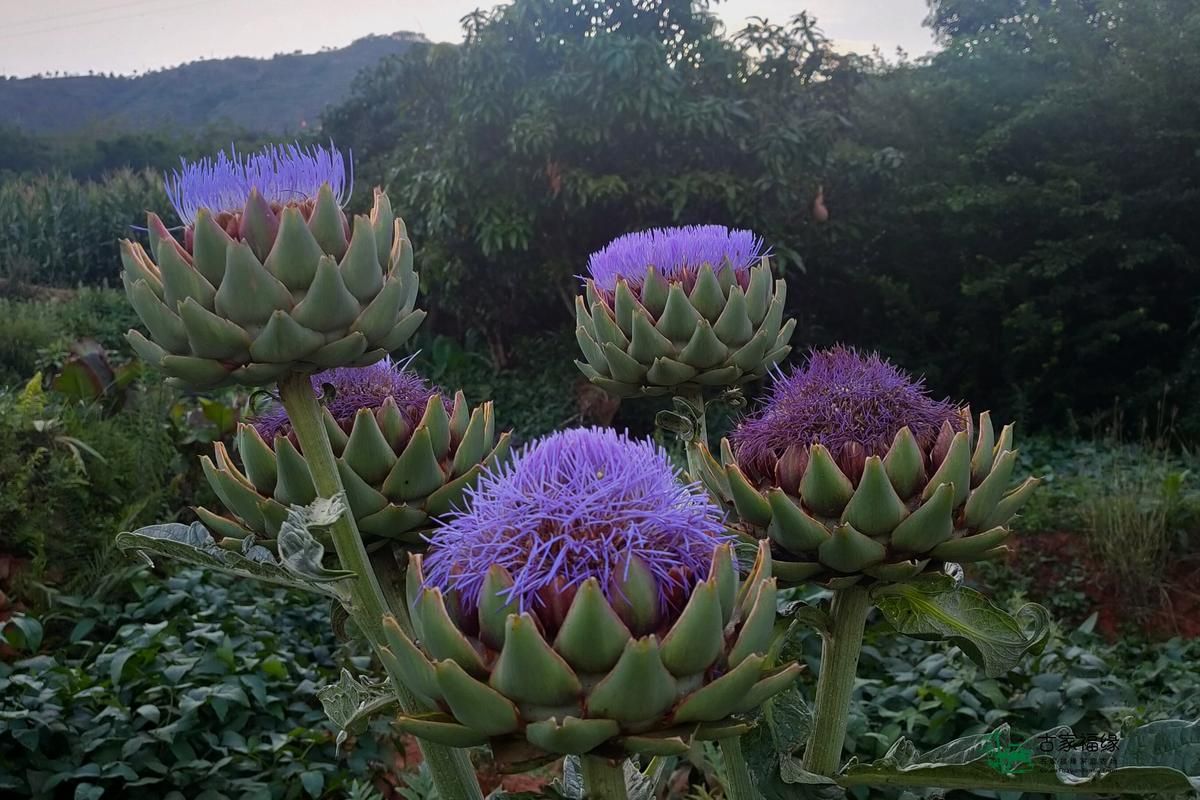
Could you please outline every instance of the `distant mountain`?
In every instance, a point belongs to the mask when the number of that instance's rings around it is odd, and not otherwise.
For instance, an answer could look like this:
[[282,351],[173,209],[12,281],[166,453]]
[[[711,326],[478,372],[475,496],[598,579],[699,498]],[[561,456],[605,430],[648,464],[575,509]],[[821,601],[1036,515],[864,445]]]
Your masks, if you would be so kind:
[[421,34],[401,32],[361,38],[346,47],[309,54],[277,55],[269,59],[235,58],[199,61],[138,76],[95,76],[0,78],[0,122],[33,133],[64,134],[84,130],[113,133],[141,130],[189,130],[224,122],[253,132],[288,133],[315,124],[321,112],[344,96],[358,72],[425,40]]

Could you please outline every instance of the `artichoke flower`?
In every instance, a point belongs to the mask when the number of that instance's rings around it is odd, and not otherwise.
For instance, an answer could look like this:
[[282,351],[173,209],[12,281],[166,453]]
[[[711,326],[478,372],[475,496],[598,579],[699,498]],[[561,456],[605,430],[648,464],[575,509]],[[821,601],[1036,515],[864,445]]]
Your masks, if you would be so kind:
[[[344,367],[319,373],[311,378],[315,393],[333,395],[324,405],[323,415],[350,509],[366,542],[390,541],[407,546],[421,546],[432,517],[445,513],[462,499],[464,490],[475,482],[484,468],[504,458],[509,446],[509,433],[497,437],[491,401],[469,410],[462,392],[456,393],[452,403],[406,366],[387,359],[365,368]],[[307,505],[317,497],[312,477],[283,406],[276,404],[249,424],[240,424],[235,441],[242,465],[240,470],[221,441],[215,444],[215,462],[204,455],[201,460],[208,481],[233,518],[200,507],[195,510],[206,526],[225,537],[274,538],[291,505]]]
[[786,283],[772,280],[770,264],[759,238],[748,231],[707,225],[653,230],[621,236],[590,257],[584,297],[576,297],[577,340],[586,360],[575,362],[591,381],[616,396],[680,394],[708,387],[732,387],[764,376],[767,370],[786,356],[795,321],[783,322]]
[[1011,531],[1008,524],[1039,482],[1031,477],[1010,490],[1016,459],[1011,424],[997,434],[986,411],[975,424],[968,409],[931,398],[923,385],[880,358],[842,347],[812,354],[806,365],[778,378],[766,403],[756,414],[744,420],[722,444],[720,462],[704,448],[701,479],[739,521],[736,527],[747,536],[771,541],[775,575],[786,582],[821,581],[838,588],[865,580],[892,582],[906,580],[950,562],[961,563],[988,559],[1004,554]]
[[663,449],[607,429],[570,429],[531,443],[503,467],[488,470],[468,495],[467,509],[443,519],[426,556],[410,555],[406,596],[414,634],[410,637],[392,618],[385,622],[388,644],[380,656],[430,710],[399,718],[404,731],[455,747],[491,743],[496,759],[509,770],[562,754],[683,753],[692,738],[723,738],[746,729],[733,715],[749,710],[792,683],[800,668],[796,664],[775,668],[767,660],[776,614],[776,589],[768,548],[762,546],[748,578],[740,582],[732,545],[716,507],[699,484],[683,485]]
[[270,384],[290,372],[313,372],[332,367],[369,365],[404,344],[424,318],[424,311],[414,309],[418,287],[411,242],[383,191],[376,190],[372,212],[349,221],[341,207],[348,194],[345,161],[335,150],[272,147],[247,157],[221,155],[184,166],[165,181],[168,194],[185,226],[178,240],[155,213],[148,214],[149,255],[141,245],[125,239],[121,244],[122,283],[150,338],[131,330],[126,337],[138,355],[177,381],[197,388]]

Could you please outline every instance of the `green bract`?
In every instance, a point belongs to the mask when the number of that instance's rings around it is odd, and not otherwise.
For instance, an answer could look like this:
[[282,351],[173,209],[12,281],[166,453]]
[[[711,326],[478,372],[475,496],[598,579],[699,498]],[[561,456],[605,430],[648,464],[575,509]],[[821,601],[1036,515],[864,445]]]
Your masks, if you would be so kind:
[[[362,408],[345,428],[325,409],[324,419],[351,512],[366,541],[390,540],[410,547],[423,544],[422,534],[433,516],[443,514],[458,503],[483,470],[506,456],[509,446],[509,433],[497,437],[491,401],[468,412],[465,396],[459,391],[449,414],[438,394],[429,398],[422,418],[411,428],[390,397],[377,409]],[[234,516],[230,518],[201,507],[195,511],[210,529],[226,537],[275,537],[290,505],[308,505],[317,495],[309,467],[292,438],[278,435],[268,444],[252,425],[239,425],[236,446],[244,469],[239,469],[222,442],[215,443],[215,462],[206,456],[201,459],[205,474],[215,493]]]
[[200,208],[181,245],[152,212],[147,219],[153,258],[137,242],[122,241],[123,281],[128,297],[151,336],[130,330],[127,338],[140,357],[186,385],[204,389],[231,384],[266,385],[288,373],[371,364],[405,343],[426,315],[415,307],[419,279],[413,269],[413,250],[402,221],[395,217],[385,193],[377,190],[371,215],[356,216],[351,225],[326,184],[313,200],[300,205],[272,206],[254,190],[239,215]]
[[795,320],[782,321],[787,288],[784,280],[772,281],[769,260],[764,256],[759,264],[748,270],[748,283],[743,287],[731,268],[716,270],[707,262],[700,269],[689,294],[681,281],[666,281],[653,266],[648,268],[641,286],[633,290],[625,279],[618,278],[613,293],[605,292],[589,279],[583,296],[576,298],[576,337],[586,360],[575,362],[591,381],[619,397],[672,394],[706,387],[729,387],[762,377],[768,369],[787,355]]
[[507,766],[524,765],[561,754],[677,754],[686,752],[692,738],[723,738],[746,729],[732,715],[751,710],[792,683],[801,668],[795,664],[773,669],[765,655],[774,635],[776,591],[768,548],[760,546],[757,561],[741,585],[730,544],[717,547],[708,579],[698,584],[680,614],[662,619],[651,573],[633,563],[619,590],[624,601],[611,604],[594,577],[564,592],[560,606],[521,613],[505,593],[513,578],[497,564],[487,576],[476,609],[463,610],[456,596],[425,585],[420,556],[411,556],[407,579],[407,602],[416,636],[410,638],[392,618],[386,622],[388,645],[380,655],[431,711],[399,717],[398,724],[405,731],[430,740],[461,747],[490,743],[497,761]]
[[732,512],[743,535],[771,541],[775,560],[774,574],[784,582],[823,581],[835,587],[851,585],[865,579],[887,582],[907,580],[926,570],[939,569],[945,562],[972,562],[996,557],[1008,551],[1004,544],[1011,534],[1008,524],[1040,481],[1030,477],[1010,490],[1017,453],[1012,448],[1012,425],[1007,425],[996,437],[988,411],[983,413],[975,431],[967,414],[967,429],[956,432],[947,423],[931,447],[924,451],[906,426],[899,431],[884,456],[846,458],[841,467],[823,445],[790,448],[776,461],[773,479],[752,480],[737,462],[727,441],[723,441],[720,463],[704,448],[700,479]]

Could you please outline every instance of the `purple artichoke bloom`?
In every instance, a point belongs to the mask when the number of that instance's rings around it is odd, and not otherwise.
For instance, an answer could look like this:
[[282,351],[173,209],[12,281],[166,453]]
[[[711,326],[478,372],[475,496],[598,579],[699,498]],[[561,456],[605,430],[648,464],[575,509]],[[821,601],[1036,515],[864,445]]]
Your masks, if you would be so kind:
[[501,564],[514,579],[506,599],[555,626],[555,609],[566,609],[577,586],[594,576],[612,604],[621,604],[622,585],[635,564],[645,568],[658,588],[659,613],[678,611],[694,586],[708,575],[715,547],[727,541],[720,512],[698,484],[683,484],[664,450],[648,440],[637,440],[609,429],[585,428],[556,432],[526,446],[505,466],[487,472],[467,494],[466,509],[450,515],[430,538],[431,549],[425,561],[426,585],[454,592],[467,608],[477,605],[484,580],[492,566]]
[[[323,393],[327,384],[333,388],[332,397],[325,406],[336,422],[348,433],[351,429],[359,409],[379,409],[388,398],[392,399],[410,429],[420,420],[430,397],[441,392],[438,387],[430,385],[424,378],[407,368],[411,358],[398,363],[388,358],[367,367],[342,367],[323,371],[312,376],[311,383],[319,396]],[[276,403],[255,418],[252,423],[265,441],[270,442],[278,435],[288,435],[291,430],[289,418],[282,404]],[[449,413],[452,407],[443,394],[443,404]]]
[[653,266],[659,275],[668,281],[682,282],[689,292],[702,266],[707,263],[719,274],[723,270],[732,270],[737,281],[745,288],[750,268],[759,262],[764,254],[763,240],[750,231],[734,229],[719,225],[696,225],[654,229],[622,235],[589,257],[588,268],[590,277],[601,290],[612,293],[619,279],[624,279],[635,291],[642,285],[648,268]]
[[291,205],[301,205],[313,200],[324,184],[329,184],[339,205],[344,205],[352,189],[353,177],[352,165],[336,149],[313,146],[308,148],[293,144],[281,146],[274,145],[248,155],[240,155],[232,147],[228,156],[223,150],[214,158],[205,158],[192,162],[181,158],[181,168],[171,173],[165,180],[166,192],[179,217],[187,225],[194,223],[198,211],[205,207],[215,214],[241,212],[254,188],[275,208]]
[[[866,456],[886,454],[900,428],[907,427],[922,450],[931,450],[941,437],[948,448],[950,435],[967,427],[963,408],[946,400],[934,400],[919,378],[910,377],[877,354],[864,354],[854,349],[840,346],[811,353],[806,364],[787,373],[778,372],[767,400],[758,412],[744,420],[730,436],[736,460],[751,478],[765,481],[777,479],[777,464],[789,449],[798,458],[814,442],[826,447],[846,473],[854,479],[861,473]],[[934,454],[937,461],[944,451]]]

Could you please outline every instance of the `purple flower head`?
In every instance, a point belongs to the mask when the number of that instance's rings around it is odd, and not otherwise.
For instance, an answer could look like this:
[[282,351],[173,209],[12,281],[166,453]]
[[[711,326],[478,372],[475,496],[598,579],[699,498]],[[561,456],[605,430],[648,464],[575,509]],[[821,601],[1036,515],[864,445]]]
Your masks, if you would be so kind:
[[821,443],[838,459],[849,445],[860,445],[860,455],[885,455],[898,431],[906,425],[924,450],[932,447],[944,422],[957,431],[966,427],[961,408],[947,400],[937,401],[930,396],[921,379],[912,378],[875,353],[866,355],[852,348],[838,346],[828,350],[812,352],[806,364],[786,374],[778,372],[766,404],[740,424],[730,437],[738,463],[755,477],[770,479],[775,463],[789,446]]
[[[366,367],[344,367],[331,369],[313,375],[311,379],[315,391],[321,395],[326,384],[333,386],[333,398],[327,402],[327,408],[336,421],[347,430],[351,428],[357,411],[361,409],[377,409],[389,397],[393,399],[410,428],[419,421],[430,398],[440,390],[406,367],[411,359],[395,363],[389,358]],[[292,428],[286,411],[281,404],[276,403],[253,420],[253,424],[265,441],[272,442],[277,435],[287,435]],[[448,412],[452,408],[443,396]]]
[[719,225],[697,225],[681,227],[659,228],[622,235],[589,257],[588,273],[602,291],[614,292],[618,278],[622,278],[634,289],[640,288],[648,267],[654,266],[659,274],[669,281],[693,283],[702,265],[709,264],[718,272],[730,268],[739,281],[746,279],[749,269],[759,261],[764,253],[763,241],[751,231],[732,229]]
[[505,466],[485,472],[475,488],[467,490],[467,509],[451,514],[430,538],[431,548],[425,562],[426,585],[456,591],[467,608],[476,605],[485,576],[494,564],[502,565],[515,580],[507,599],[518,599],[521,611],[535,611],[547,601],[548,593],[563,594],[590,578],[596,578],[610,600],[621,590],[613,587],[633,558],[640,559],[657,581],[661,611],[671,606],[670,598],[688,595],[697,582],[706,579],[715,547],[727,540],[719,511],[699,484],[682,484],[665,451],[649,440],[638,440],[610,429],[584,428],[556,432],[527,445]]
[[328,182],[339,204],[344,205],[349,196],[353,181],[352,165],[336,149],[317,146],[307,147],[292,145],[271,145],[250,155],[240,155],[232,146],[228,155],[223,150],[214,158],[205,157],[193,163],[181,158],[181,168],[168,175],[164,181],[167,194],[178,215],[186,225],[192,225],[200,208],[207,208],[215,214],[222,212],[241,212],[252,189],[257,188],[269,204],[280,206],[303,203],[314,198],[322,186]]

